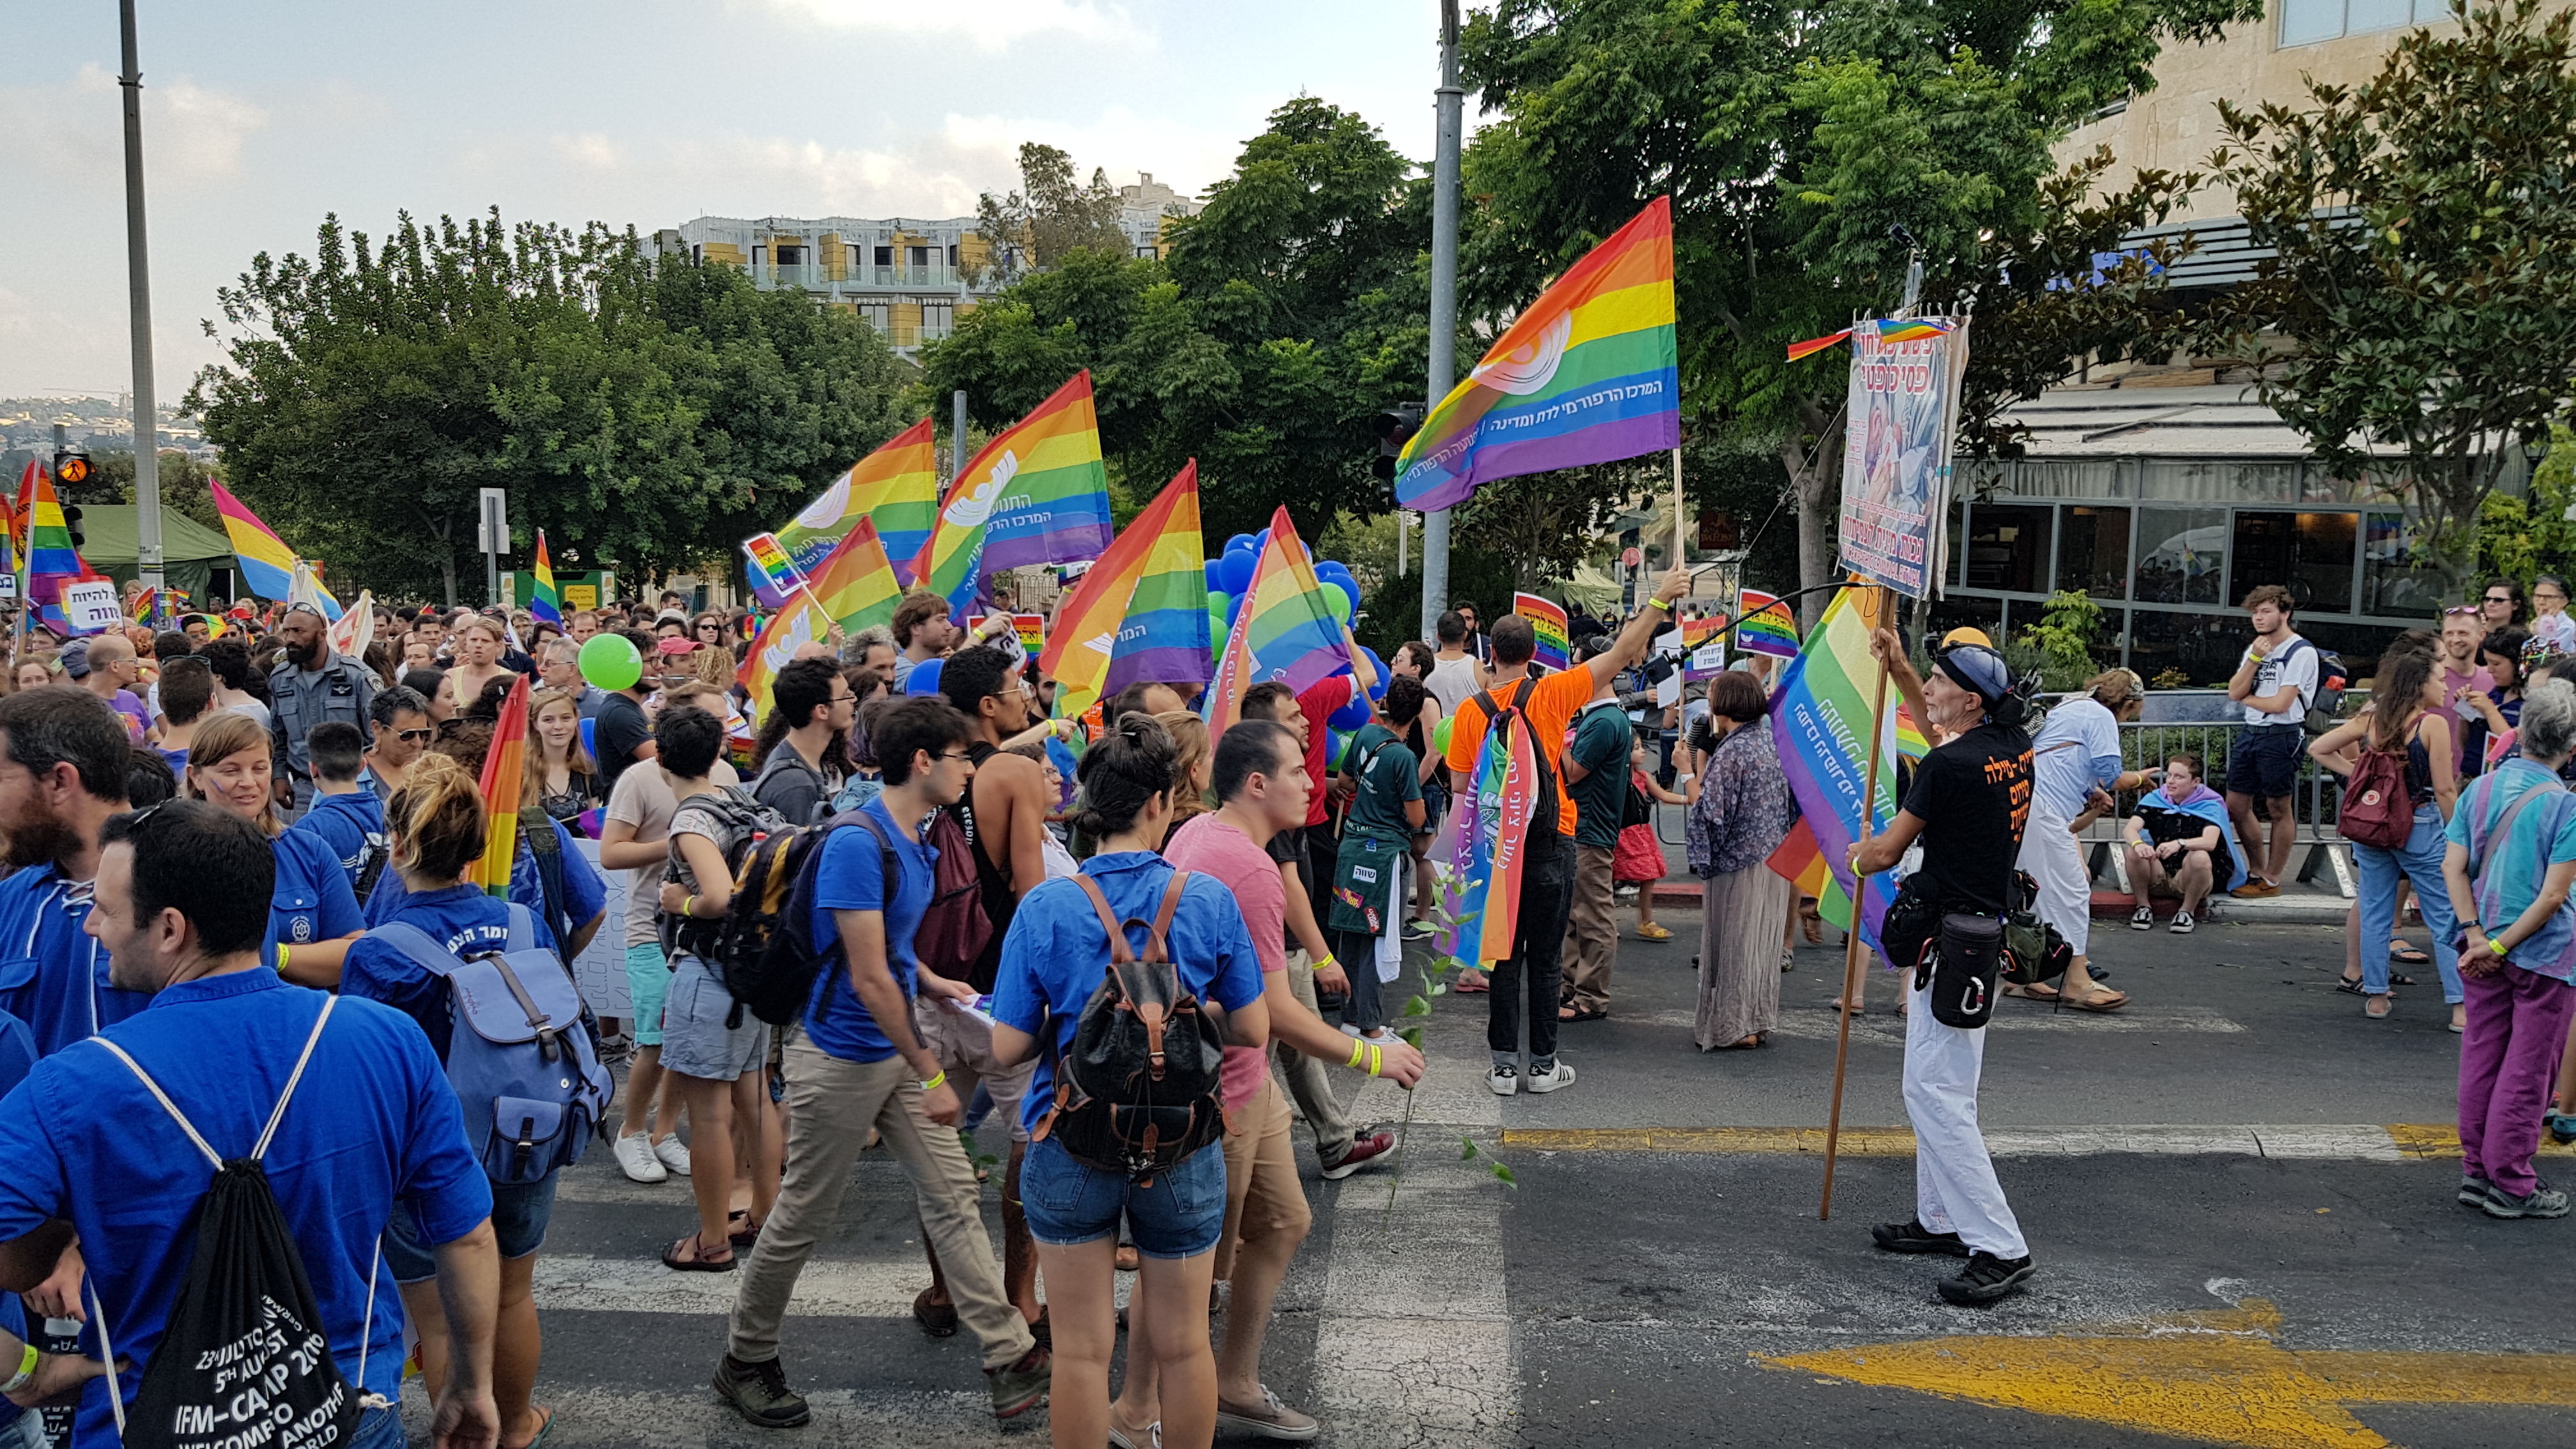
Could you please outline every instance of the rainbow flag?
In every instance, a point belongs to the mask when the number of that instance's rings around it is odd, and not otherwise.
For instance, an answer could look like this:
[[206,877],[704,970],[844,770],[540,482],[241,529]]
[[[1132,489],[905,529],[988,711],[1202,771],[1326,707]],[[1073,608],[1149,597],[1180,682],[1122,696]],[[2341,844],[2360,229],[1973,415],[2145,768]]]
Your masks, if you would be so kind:
[[1298,538],[1286,507],[1275,510],[1271,532],[1216,668],[1203,710],[1213,737],[1239,719],[1242,695],[1257,683],[1277,679],[1299,693],[1352,663],[1341,627],[1328,608],[1309,555]]
[[[1850,589],[1839,592],[1804,647],[1786,669],[1769,708],[1775,746],[1803,815],[1799,824],[1769,859],[1769,867],[1817,898],[1823,917],[1845,930],[1858,929],[1870,950],[1879,949],[1879,925],[1895,889],[1884,873],[1869,878],[1864,889],[1852,879],[1847,864],[1849,845],[1858,838],[1869,747],[1866,731],[1872,718],[1878,667],[1869,650],[1870,631],[1881,621],[1870,614],[1880,589]],[[1896,813],[1896,711],[1890,707],[1885,718],[1870,828],[1872,835],[1885,831]],[[1860,895],[1859,925],[1854,926],[1854,895]],[[1887,703],[1897,703],[1892,684]]]
[[1741,622],[1734,633],[1737,646],[1745,652],[1792,658],[1801,651],[1795,622],[1786,606],[1776,596],[1757,590],[1743,589],[1740,598]]
[[795,658],[796,650],[809,643],[827,645],[834,620],[809,587],[799,587],[759,631],[737,672],[737,680],[749,695],[748,713],[755,721],[772,707],[771,693],[776,674]]
[[1112,542],[1111,515],[1088,370],[1077,374],[1023,420],[993,438],[952,482],[928,539],[911,565],[912,578],[948,598],[956,615],[963,617],[989,575],[1026,565],[1096,559]]
[[147,586],[129,602],[130,615],[136,623],[148,627],[157,626],[162,605],[162,596],[159,590]]
[[562,627],[561,596],[554,578],[544,531],[540,528],[537,535],[532,565],[533,585],[528,606],[533,619],[538,622]]
[[[1487,731],[1472,776],[1473,790],[1453,812],[1445,843],[1455,894],[1447,909],[1452,922],[1434,944],[1461,964],[1481,968],[1510,957],[1517,927],[1526,838],[1540,802],[1536,753],[1529,728]],[[1496,733],[1509,733],[1509,747],[1498,744]]]
[[1846,328],[1823,336],[1789,343],[1786,349],[1786,360],[1793,362],[1843,342],[1850,336],[1852,329]]
[[281,600],[289,598],[296,556],[281,539],[219,481],[209,478],[209,486],[237,558],[245,590],[262,599]]
[[[1918,340],[1951,334],[1958,325],[1956,318],[1929,318],[1881,319],[1862,324],[1874,328],[1881,342]],[[1843,342],[1850,338],[1855,328],[1846,328],[1823,336],[1790,343],[1786,349],[1786,360],[1793,362]]]
[[1551,670],[1565,670],[1570,664],[1569,619],[1564,607],[1535,594],[1515,593],[1512,613],[1529,621],[1534,633],[1533,661]]
[[1197,685],[1211,679],[1212,663],[1197,479],[1193,458],[1109,546],[1058,607],[1053,635],[1040,652],[1041,667],[1058,681],[1057,714],[1076,718],[1095,701],[1142,681]]
[[70,629],[61,606],[61,590],[64,584],[102,580],[107,577],[90,567],[71,543],[69,527],[55,493],[49,471],[31,461],[23,488],[28,497],[25,556],[26,601],[40,607],[42,620],[66,635]]
[[1679,424],[1672,225],[1669,198],[1661,197],[1579,261],[1515,320],[1472,371],[1431,413],[1397,461],[1396,498],[1407,509],[1441,509],[1463,502],[1486,480],[1627,458],[1678,446]]
[[939,500],[932,421],[926,417],[849,468],[772,537],[799,571],[811,577],[861,518],[874,522],[884,551],[897,565],[899,586],[910,586],[909,565],[931,535]]
[[1928,738],[1914,720],[1909,711],[1900,700],[1895,707],[1896,728],[1895,735],[1895,746],[1900,758],[1911,761],[1919,761],[1928,754],[1930,747]]
[[810,575],[810,592],[829,617],[847,633],[890,621],[903,594],[873,521],[862,516]]
[[480,790],[487,817],[485,850],[469,868],[467,881],[493,896],[507,899],[518,840],[518,812],[523,790],[528,730],[529,676],[519,675],[503,705],[480,778]]

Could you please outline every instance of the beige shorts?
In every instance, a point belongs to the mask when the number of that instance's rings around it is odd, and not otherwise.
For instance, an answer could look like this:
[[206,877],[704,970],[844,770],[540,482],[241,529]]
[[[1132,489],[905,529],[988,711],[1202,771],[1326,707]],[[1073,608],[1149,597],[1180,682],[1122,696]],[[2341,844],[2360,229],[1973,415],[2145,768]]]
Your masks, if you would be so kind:
[[935,1057],[962,1105],[970,1103],[979,1081],[990,1092],[996,1113],[1008,1122],[1009,1140],[1020,1145],[1030,1140],[1022,1119],[1022,1101],[1031,1084],[1037,1063],[1035,1058],[1005,1069],[993,1061],[990,1026],[941,999],[922,998],[915,1001],[914,1023],[921,1045]]
[[1228,1280],[1237,1251],[1244,1241],[1303,1240],[1312,1227],[1312,1215],[1299,1174],[1290,1127],[1289,1104],[1275,1077],[1264,1071],[1259,1092],[1236,1113],[1222,1142],[1227,1176],[1227,1205],[1212,1276]]

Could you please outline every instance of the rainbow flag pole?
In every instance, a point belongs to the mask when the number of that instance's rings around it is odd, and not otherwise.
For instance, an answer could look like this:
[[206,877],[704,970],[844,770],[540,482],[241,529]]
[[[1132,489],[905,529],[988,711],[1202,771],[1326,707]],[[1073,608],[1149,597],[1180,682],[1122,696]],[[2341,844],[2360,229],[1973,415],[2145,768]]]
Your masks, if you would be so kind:
[[489,895],[507,898],[517,845],[518,811],[523,784],[528,731],[529,677],[521,675],[503,704],[479,783],[487,815],[486,842],[483,854],[471,867],[471,880]]

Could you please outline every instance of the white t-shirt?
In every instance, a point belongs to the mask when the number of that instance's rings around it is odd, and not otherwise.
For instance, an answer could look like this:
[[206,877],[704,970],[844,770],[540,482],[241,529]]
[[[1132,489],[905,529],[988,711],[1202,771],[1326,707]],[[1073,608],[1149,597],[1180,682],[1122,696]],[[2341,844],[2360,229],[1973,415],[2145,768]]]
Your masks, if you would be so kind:
[[[643,761],[621,773],[605,808],[603,819],[632,826],[636,843],[657,844],[667,841],[678,801],[665,773],[650,761]],[[650,865],[624,872],[629,891],[625,930],[627,946],[658,944],[659,891],[664,872],[660,861]],[[721,786],[740,783],[730,763],[718,758],[710,772],[710,782]]]
[[2576,654],[2576,615],[2563,610],[2555,614],[2536,616],[2532,621],[2530,632],[2535,636],[2546,640],[2561,654]]
[[2106,787],[2121,773],[2121,751],[2116,720],[2110,710],[2089,696],[2079,696],[2054,706],[2034,741],[2034,796],[2032,819],[2064,823],[2082,813],[2092,788]]
[[1437,663],[1424,679],[1425,690],[1440,702],[1445,716],[1454,716],[1459,705],[1474,695],[1478,687],[1472,659],[1463,656],[1457,659]]
[[[2302,722],[2300,711],[2314,699],[2318,682],[2318,650],[2295,633],[2279,647],[2271,650],[2257,667],[2247,703],[2242,707],[2243,723],[2252,726],[2298,725]],[[2300,699],[2291,711],[2275,714],[2255,708],[2251,699],[2269,696],[2289,687],[2297,687]],[[2253,654],[2250,644],[2238,666]]]

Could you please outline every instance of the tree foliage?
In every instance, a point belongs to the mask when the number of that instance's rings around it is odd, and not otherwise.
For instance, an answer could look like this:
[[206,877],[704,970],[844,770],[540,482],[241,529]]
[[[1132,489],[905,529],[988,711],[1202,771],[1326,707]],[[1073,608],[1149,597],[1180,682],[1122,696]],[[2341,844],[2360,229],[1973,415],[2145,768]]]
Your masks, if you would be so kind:
[[1077,180],[1071,155],[1061,149],[1027,141],[1018,150],[1023,189],[998,197],[988,192],[979,196],[977,232],[994,247],[982,272],[1016,277],[1021,260],[1041,269],[1057,266],[1074,252],[1086,248],[1113,254],[1125,251],[1128,240],[1119,225],[1123,200],[1098,167],[1087,186]]
[[[183,515],[217,533],[224,531],[207,480],[219,476],[218,469],[185,453],[166,449],[158,453],[157,479],[163,508]],[[135,456],[130,450],[94,454],[92,476],[85,484],[60,488],[61,501],[68,503],[102,503],[131,504],[135,502]]]
[[1462,307],[1474,318],[1500,319],[1659,193],[1673,197],[1685,429],[1767,440],[1791,474],[1801,516],[1801,576],[1813,583],[1825,575],[1840,461],[1838,408],[1846,386],[1841,353],[1784,362],[1784,347],[1900,305],[1910,254],[1921,251],[1928,303],[1977,306],[1972,393],[2032,396],[2088,351],[2138,340],[2127,302],[2159,285],[2143,263],[2097,275],[2092,260],[2134,224],[2160,217],[2184,179],[2150,172],[2120,194],[2093,196],[2105,163],[2086,162],[2053,183],[2049,145],[2101,105],[2142,91],[2161,46],[2260,15],[2259,0],[1858,0],[1826,7],[1688,0],[1503,0],[1466,29],[1466,73],[1493,116],[1467,154]]
[[735,268],[646,259],[632,232],[504,222],[494,214],[422,227],[406,215],[380,246],[326,218],[311,257],[258,255],[237,285],[219,290],[227,360],[200,372],[186,402],[224,453],[226,482],[297,550],[330,561],[334,575],[394,596],[457,597],[457,576],[479,574],[473,525],[480,487],[511,489],[510,519],[523,547],[544,527],[556,566],[612,566],[635,578],[723,555],[736,538],[778,522],[900,425],[901,367],[872,329],[854,316],[817,308],[799,291],[760,292]]
[[2455,32],[2414,31],[2398,41],[2375,78],[2354,87],[2308,82],[2308,105],[2219,106],[2230,143],[2214,160],[2216,178],[2234,187],[2254,245],[2272,250],[2255,281],[2232,292],[2210,322],[2211,351],[2258,366],[2261,394],[2342,477],[2381,476],[2405,490],[2415,508],[2426,556],[2459,591],[2474,569],[2479,510],[2518,448],[2545,437],[2576,368],[2576,108],[2576,14],[2559,7],[2544,20],[2536,0],[2474,6],[2454,0]]

